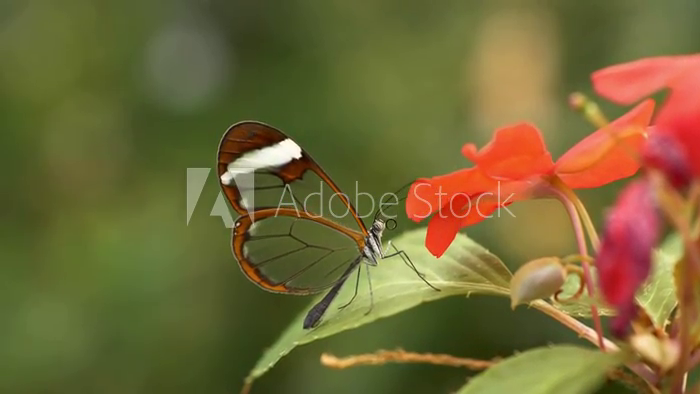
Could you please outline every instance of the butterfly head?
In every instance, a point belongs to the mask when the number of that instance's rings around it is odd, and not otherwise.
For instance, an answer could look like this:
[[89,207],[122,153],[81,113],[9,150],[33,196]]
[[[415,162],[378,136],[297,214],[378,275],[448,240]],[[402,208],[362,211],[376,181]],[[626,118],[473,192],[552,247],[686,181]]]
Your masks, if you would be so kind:
[[384,219],[378,218],[374,220],[374,221],[371,228],[371,232],[376,235],[380,237],[381,237],[382,234],[386,227],[386,223]]

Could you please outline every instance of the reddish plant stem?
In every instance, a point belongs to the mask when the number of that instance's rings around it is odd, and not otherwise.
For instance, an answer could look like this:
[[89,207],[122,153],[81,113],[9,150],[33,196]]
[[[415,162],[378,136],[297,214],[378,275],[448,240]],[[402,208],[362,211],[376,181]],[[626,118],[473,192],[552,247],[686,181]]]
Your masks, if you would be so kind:
[[[579,214],[571,198],[562,189],[567,187],[561,182],[556,179],[553,183],[551,190],[553,195],[562,203],[565,208],[572,223],[580,255],[586,257],[589,257],[586,239]],[[606,350],[601,319],[596,305],[591,303],[591,313],[594,326],[598,339],[598,345],[602,351]],[[585,286],[588,294],[593,301],[595,296],[593,281],[591,274],[590,265],[588,261],[584,258],[581,263],[583,270],[583,277],[585,281]]]
[[[580,337],[594,344],[599,344],[600,338],[596,331],[580,321],[559,310],[554,306],[547,302],[542,300],[538,300],[531,303],[532,307],[533,307],[553,318],[576,333]],[[618,351],[619,349],[615,344],[606,338],[603,337],[602,339],[607,349],[611,351]]]
[[692,370],[699,365],[700,365],[700,350],[695,350],[691,355],[689,360],[689,364],[688,366],[689,370]]
[[660,200],[660,205],[666,217],[673,225],[681,236],[684,244],[685,253],[679,264],[681,282],[678,290],[678,296],[680,315],[678,323],[679,329],[678,338],[680,345],[681,352],[679,360],[674,369],[671,386],[671,394],[681,394],[685,392],[688,372],[692,363],[691,356],[692,346],[691,333],[692,319],[695,314],[691,310],[695,304],[693,289],[693,281],[700,273],[700,248],[693,238],[691,225],[684,214],[684,200],[674,189],[668,186],[663,176],[653,173],[651,178],[659,192]]
[[[578,320],[561,311],[549,303],[542,300],[537,300],[530,304],[537,309],[558,321],[568,328],[575,332],[580,337],[594,344],[598,344],[599,335],[592,329]],[[627,364],[628,368],[650,384],[651,386],[655,386],[658,382],[658,376],[647,366],[640,362],[632,362]],[[610,351],[615,352],[620,350],[616,344],[603,337],[606,348]]]
[[[671,392],[680,394],[684,392],[687,379],[687,374],[690,368],[692,362],[691,355],[692,346],[691,337],[691,319],[694,314],[689,310],[694,307],[693,290],[693,278],[697,277],[697,273],[694,269],[695,265],[700,264],[700,257],[696,245],[690,238],[687,232],[683,237],[685,242],[686,256],[680,263],[682,283],[679,289],[679,305],[680,311],[679,334],[679,338],[681,353],[680,358],[673,375]],[[679,229],[682,234],[684,229]]]

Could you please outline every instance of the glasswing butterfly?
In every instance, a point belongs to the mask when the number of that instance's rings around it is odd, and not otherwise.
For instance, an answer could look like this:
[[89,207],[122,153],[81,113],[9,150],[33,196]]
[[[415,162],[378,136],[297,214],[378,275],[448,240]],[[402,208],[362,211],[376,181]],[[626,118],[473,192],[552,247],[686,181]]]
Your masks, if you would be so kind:
[[[240,216],[235,222],[232,232],[232,251],[244,274],[259,287],[271,292],[302,295],[318,293],[330,288],[328,292],[308,313],[302,326],[309,330],[317,325],[343,285],[353,272],[357,271],[355,292],[351,300],[340,308],[349,305],[357,295],[361,268],[366,264],[368,281],[370,266],[376,266],[380,260],[398,255],[427,284],[436,290],[415,267],[406,253],[398,249],[389,242],[385,250],[382,245],[383,231],[396,227],[396,220],[382,216],[382,204],[374,214],[372,224],[367,227],[348,197],[304,150],[280,130],[256,121],[244,121],[232,125],[224,134],[219,145],[217,169],[221,187],[231,206]],[[373,305],[371,281],[369,281],[370,299]]]

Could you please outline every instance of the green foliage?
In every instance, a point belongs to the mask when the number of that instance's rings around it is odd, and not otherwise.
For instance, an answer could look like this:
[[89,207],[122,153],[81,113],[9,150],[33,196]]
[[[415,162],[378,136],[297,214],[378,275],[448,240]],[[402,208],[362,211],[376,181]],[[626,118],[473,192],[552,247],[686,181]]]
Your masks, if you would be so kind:
[[602,384],[608,371],[622,363],[622,359],[619,354],[604,353],[600,351],[571,346],[557,346],[530,350],[509,358],[495,365],[468,382],[457,394],[498,394],[507,393],[530,394],[584,394],[591,393]]
[[[596,292],[595,303],[586,290],[580,296],[573,302],[554,303],[555,306],[562,311],[572,316],[576,317],[591,318],[591,305],[594,303],[598,306],[598,311],[601,316],[612,316],[616,314],[614,309],[605,307],[600,296],[600,291]],[[578,290],[580,285],[580,280],[578,276],[570,275],[562,288],[563,291],[560,296],[561,300],[566,300]],[[592,279],[596,280],[597,275],[595,267],[590,267]]]
[[441,290],[437,291],[428,286],[408,267],[398,257],[388,260],[381,261],[377,267],[370,267],[373,287],[374,306],[369,314],[370,301],[368,289],[361,289],[353,302],[341,311],[336,307],[346,303],[354,294],[354,285],[346,284],[330,308],[319,326],[312,330],[303,330],[302,322],[308,310],[304,310],[287,328],[275,344],[266,351],[247,378],[248,383],[262,375],[268,370],[282,357],[289,353],[294,347],[370,323],[381,318],[393,315],[423,303],[454,295],[486,294],[508,296],[508,288],[511,274],[504,264],[495,256],[467,237],[460,234],[446,253],[439,260],[431,255],[424,246],[425,230],[421,229],[404,233],[393,241],[399,249],[405,250],[411,258],[418,270],[424,274],[429,282]]
[[673,277],[673,273],[675,265],[683,256],[684,247],[681,237],[677,234],[673,234],[668,237],[654,254],[653,271],[652,276],[640,291],[637,296],[637,300],[641,306],[645,309],[654,322],[656,326],[660,328],[664,327],[671,313],[678,303]]
[[[637,295],[637,301],[647,312],[658,327],[663,327],[671,313],[677,304],[677,299],[673,279],[673,268],[682,255],[683,251],[682,242],[676,233],[667,238],[653,256],[653,271],[650,278]],[[591,298],[584,292],[580,299],[573,303],[554,303],[557,308],[572,316],[581,317],[590,317]],[[564,291],[561,297],[565,299],[579,288],[579,278],[575,276],[570,276],[563,287]],[[606,307],[598,299],[599,313],[605,316],[611,316],[615,314],[614,310]],[[597,277],[595,267],[591,267],[593,279]]]
[[[409,268],[397,258],[383,261],[376,267],[371,267],[374,303],[370,312],[370,298],[368,288],[362,287],[353,302],[341,310],[337,306],[344,305],[354,295],[354,286],[349,283],[345,285],[317,328],[310,330],[302,329],[302,322],[309,308],[321,299],[322,294],[294,319],[276,342],[264,353],[246,379],[248,383],[263,375],[295,347],[373,322],[378,319],[399,313],[423,303],[455,295],[485,294],[509,297],[512,274],[500,259],[463,234],[459,234],[446,253],[439,260],[431,255],[424,246],[425,230],[421,229],[405,233],[395,239],[394,244],[408,253],[419,271],[425,274],[427,280],[442,291],[436,291],[429,287]],[[582,310],[591,306],[585,302],[574,301],[566,306],[574,310]]]
[[[0,225],[0,360],[0,393],[228,393],[285,326],[304,299],[266,293],[244,278],[230,252],[230,230],[209,213],[220,189],[212,172],[190,221],[186,226],[186,168],[212,168],[220,136],[229,124],[255,118],[282,128],[309,152],[347,193],[359,182],[359,189],[379,196],[410,180],[468,166],[458,148],[467,142],[486,142],[492,129],[514,116],[529,118],[548,132],[546,139],[559,154],[593,129],[566,105],[571,90],[590,89],[589,73],[596,68],[639,56],[689,52],[700,46],[696,3],[685,0],[618,2],[475,2],[471,1],[417,2],[229,1],[44,1],[0,0],[0,144],[3,148],[3,216]],[[514,315],[505,307],[488,309],[478,302],[464,303],[467,310],[485,321],[476,329],[470,319],[450,319],[464,310],[429,308],[430,322],[413,313],[403,317],[410,330],[390,332],[378,325],[362,333],[378,344],[388,337],[417,349],[449,351],[454,336],[472,356],[522,346],[521,326],[508,325]],[[462,378],[462,370],[389,368],[375,374],[368,367],[357,372],[330,374],[301,362],[284,363],[259,392],[355,394],[370,386],[380,393],[448,392],[445,380]],[[508,226],[505,237],[501,220],[497,218],[468,231],[516,264],[538,255],[570,251],[569,231],[552,230],[550,219]],[[571,335],[545,319],[528,320],[529,342],[563,341]],[[586,191],[587,207],[596,221],[624,181],[605,189]],[[621,107],[600,101],[610,119],[626,111]],[[334,337],[334,346],[347,347],[352,335]],[[411,274],[400,261],[385,263]]]

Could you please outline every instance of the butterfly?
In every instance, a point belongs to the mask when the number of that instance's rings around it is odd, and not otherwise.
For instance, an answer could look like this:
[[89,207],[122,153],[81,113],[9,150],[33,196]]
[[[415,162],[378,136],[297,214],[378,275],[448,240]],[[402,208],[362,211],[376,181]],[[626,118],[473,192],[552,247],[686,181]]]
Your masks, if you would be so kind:
[[[367,313],[371,311],[373,304],[370,269],[384,259],[399,256],[428,285],[437,291],[416,268],[405,251],[399,250],[389,241],[385,250],[382,241],[384,230],[396,227],[396,221],[383,215],[382,204],[373,216],[372,224],[368,228],[349,199],[318,164],[294,141],[278,129],[257,121],[243,121],[230,126],[221,139],[218,150],[217,165],[220,186],[231,207],[240,215],[234,223],[231,242],[233,254],[246,277],[260,287],[270,292],[300,295],[316,294],[329,289],[325,296],[308,311],[303,323],[304,330],[316,327],[348,278],[357,271],[354,296],[341,309],[349,305],[357,295],[361,270],[365,265],[369,285],[371,305]],[[318,204],[308,199],[318,196]]]

